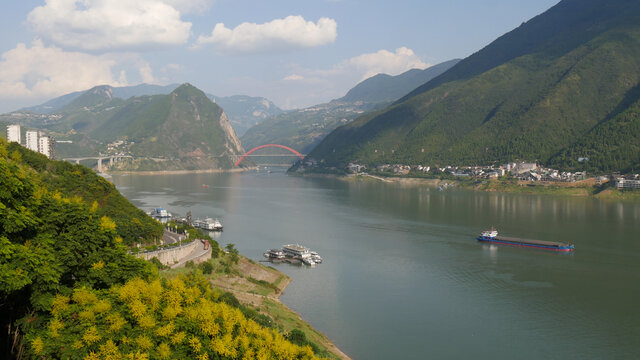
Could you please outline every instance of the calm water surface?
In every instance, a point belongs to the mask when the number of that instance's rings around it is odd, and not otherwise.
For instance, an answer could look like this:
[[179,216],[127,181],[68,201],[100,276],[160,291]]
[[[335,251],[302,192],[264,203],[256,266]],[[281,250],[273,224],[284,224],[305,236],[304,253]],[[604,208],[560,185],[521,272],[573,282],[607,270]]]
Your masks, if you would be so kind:
[[[405,187],[394,184],[291,177],[281,173],[250,173],[147,176],[116,176],[112,180],[124,195],[145,210],[159,206],[181,215],[191,210],[194,217],[219,217],[226,229],[217,239],[222,245],[233,242],[242,254],[258,261],[266,249],[297,242],[319,252],[325,261],[314,269],[283,264],[276,267],[294,279],[281,300],[336,343],[338,347],[355,359],[632,359],[640,357],[640,204],[609,202],[594,199],[488,193],[454,190],[439,192],[429,187]],[[528,249],[483,245],[473,240],[479,232],[493,224],[505,235],[556,241],[570,241],[577,246],[574,254],[564,254]]]

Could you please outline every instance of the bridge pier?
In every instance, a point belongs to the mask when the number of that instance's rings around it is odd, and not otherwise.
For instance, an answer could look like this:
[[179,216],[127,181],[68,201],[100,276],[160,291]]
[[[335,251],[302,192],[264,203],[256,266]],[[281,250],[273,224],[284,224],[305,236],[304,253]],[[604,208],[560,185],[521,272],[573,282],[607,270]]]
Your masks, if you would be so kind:
[[79,159],[75,159],[75,164],[78,165],[80,164],[80,160]]
[[97,167],[98,172],[101,173],[103,172],[102,167],[102,158],[98,158]]

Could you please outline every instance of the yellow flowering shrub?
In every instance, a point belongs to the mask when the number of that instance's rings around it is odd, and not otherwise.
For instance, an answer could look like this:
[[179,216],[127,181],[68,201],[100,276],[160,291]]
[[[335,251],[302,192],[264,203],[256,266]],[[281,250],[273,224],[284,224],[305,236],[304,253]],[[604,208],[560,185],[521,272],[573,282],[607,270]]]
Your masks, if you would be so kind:
[[87,288],[76,288],[71,297],[57,296],[52,301],[51,317],[46,328],[26,335],[31,340],[29,350],[37,358],[66,358],[111,360],[120,359],[142,360],[159,359],[316,359],[310,347],[301,347],[288,342],[276,329],[266,328],[246,318],[240,310],[218,301],[220,294],[212,290],[206,279],[189,273],[173,279],[149,281],[134,279],[122,285],[99,291]]

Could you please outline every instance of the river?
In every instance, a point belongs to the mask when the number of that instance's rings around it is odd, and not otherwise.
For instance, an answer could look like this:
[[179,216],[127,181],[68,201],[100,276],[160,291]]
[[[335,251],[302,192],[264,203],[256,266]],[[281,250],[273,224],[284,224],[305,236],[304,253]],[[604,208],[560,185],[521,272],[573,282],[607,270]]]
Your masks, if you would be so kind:
[[[216,238],[221,244],[234,243],[242,255],[258,261],[265,250],[296,242],[318,251],[325,261],[314,268],[283,264],[275,266],[294,279],[280,299],[354,359],[633,359],[640,353],[640,204],[543,195],[486,193],[454,189],[442,191],[424,186],[405,186],[374,181],[345,181],[337,179],[291,177],[276,171],[270,173],[113,176],[112,180],[126,197],[145,211],[158,206],[183,215],[190,209],[194,217],[219,217],[225,231]],[[478,233],[493,225],[504,235],[575,243],[576,252],[569,254],[502,246],[483,245],[474,240]]]

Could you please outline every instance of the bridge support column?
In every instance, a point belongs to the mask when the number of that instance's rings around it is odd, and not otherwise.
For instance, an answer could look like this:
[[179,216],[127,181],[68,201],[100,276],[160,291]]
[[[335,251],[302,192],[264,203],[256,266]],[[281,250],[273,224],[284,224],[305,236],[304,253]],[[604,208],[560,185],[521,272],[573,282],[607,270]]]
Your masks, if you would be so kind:
[[102,167],[102,158],[98,158],[97,167],[98,172],[101,173],[103,172]]
[[114,157],[110,157],[109,160],[109,166],[111,167],[113,165],[114,161]]
[[79,159],[75,159],[75,164],[78,165],[80,164],[80,160]]

